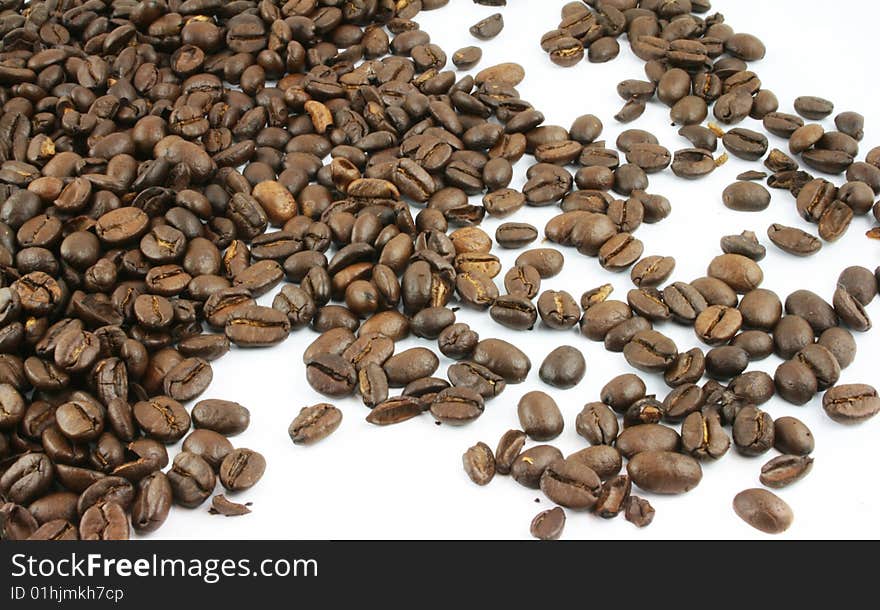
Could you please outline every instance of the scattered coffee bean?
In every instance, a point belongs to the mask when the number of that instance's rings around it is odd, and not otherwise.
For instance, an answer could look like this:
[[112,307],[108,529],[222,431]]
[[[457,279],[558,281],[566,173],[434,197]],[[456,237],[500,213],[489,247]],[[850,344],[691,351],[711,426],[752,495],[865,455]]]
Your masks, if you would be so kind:
[[790,527],[794,517],[791,508],[784,501],[774,494],[766,490],[760,489],[749,489],[737,494],[733,501],[733,507],[736,514],[751,526],[765,533],[774,534],[782,533]]

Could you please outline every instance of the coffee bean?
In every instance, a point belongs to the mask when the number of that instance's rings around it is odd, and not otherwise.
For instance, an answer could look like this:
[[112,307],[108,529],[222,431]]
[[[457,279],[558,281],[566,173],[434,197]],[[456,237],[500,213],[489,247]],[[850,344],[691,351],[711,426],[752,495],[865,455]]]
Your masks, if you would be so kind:
[[531,363],[528,357],[520,349],[505,341],[498,339],[484,339],[475,346],[472,356],[474,362],[484,366],[501,377],[509,383],[520,383],[525,380],[531,368]]
[[247,429],[250,421],[250,415],[249,410],[237,403],[223,400],[210,399],[201,401],[195,405],[192,411],[192,420],[195,427],[211,430],[227,436],[232,436],[240,433]]
[[421,401],[416,398],[403,396],[396,398],[391,398],[384,401],[375,406],[368,415],[366,419],[368,422],[377,425],[389,425],[402,422],[421,414],[424,410]]
[[847,368],[854,360],[857,349],[855,341],[852,335],[848,330],[838,327],[833,327],[824,331],[820,336],[817,343],[829,350],[833,355],[842,369]]
[[185,507],[194,508],[202,504],[212,492],[216,483],[216,476],[208,463],[201,457],[185,452],[181,452],[174,459],[172,467],[167,476],[172,490],[175,502]]
[[876,390],[870,386],[862,384],[850,384],[837,386],[827,391],[823,398],[823,408],[830,418],[839,423],[852,424],[862,422],[876,415],[880,408],[880,399],[878,399]]
[[468,423],[478,418],[484,412],[484,399],[477,391],[464,387],[452,387],[440,391],[430,406],[431,413],[438,422],[453,425],[460,425]]
[[494,477],[496,470],[496,465],[495,458],[491,449],[484,443],[477,443],[466,451],[462,458],[465,471],[470,479],[477,485],[487,485]]
[[560,389],[566,389],[574,387],[583,379],[586,369],[586,362],[580,350],[571,346],[560,346],[552,351],[543,361],[539,370],[539,376],[544,383]]
[[511,223],[500,224],[495,233],[495,239],[499,246],[510,249],[514,249],[523,247],[531,243],[537,239],[537,230],[531,225],[524,223]]
[[557,507],[540,512],[532,521],[530,527],[530,532],[532,536],[540,540],[557,540],[561,535],[564,528],[566,518],[562,508]]
[[787,314],[801,317],[806,320],[816,333],[820,333],[837,325],[838,319],[832,305],[810,290],[797,290],[789,295],[785,302],[785,310]]
[[658,286],[667,280],[671,275],[675,268],[675,259],[671,257],[655,256],[649,256],[642,259],[631,268],[631,278],[634,284],[640,288],[650,288]]
[[625,508],[625,519],[640,528],[648,526],[653,520],[655,513],[654,509],[648,501],[637,496],[630,495]]
[[502,30],[504,26],[503,16],[499,13],[496,13],[472,25],[469,30],[472,36],[481,40],[490,40],[499,34]]
[[628,462],[627,471],[633,482],[642,489],[651,493],[666,494],[679,494],[687,492],[696,487],[702,478],[702,470],[698,462],[689,456],[665,451],[654,452],[648,451],[636,455]]
[[807,475],[812,468],[813,459],[807,456],[787,455],[783,455],[772,459],[765,464],[761,469],[760,481],[763,485],[776,489],[786,487],[791,484],[798,481]]
[[133,414],[137,423],[146,434],[162,442],[169,443],[175,442],[183,437],[189,429],[191,421],[190,416],[179,402],[167,396],[159,396],[149,400],[136,403],[133,407]]
[[564,421],[556,403],[550,396],[542,392],[534,391],[526,394],[521,398],[518,404],[518,415],[521,427],[530,438],[539,441],[545,441],[553,439],[561,434],[564,426]]
[[544,472],[553,462],[562,461],[562,454],[558,449],[549,445],[538,445],[519,454],[511,464],[510,471],[511,476],[520,484],[531,489],[538,489]]
[[781,499],[771,492],[761,489],[748,489],[736,495],[733,501],[733,507],[736,514],[751,526],[765,533],[774,534],[782,533],[790,527],[794,517],[791,508]]
[[740,181],[731,185],[724,190],[722,197],[725,206],[736,211],[758,211],[766,209],[770,203],[770,194],[762,185],[749,182],[744,182]]
[[813,120],[820,120],[825,118],[833,112],[834,105],[830,101],[814,96],[801,96],[795,100],[794,105],[796,112],[805,118]]
[[526,439],[525,433],[519,430],[509,430],[500,439],[495,452],[495,469],[498,474],[506,475],[510,473],[512,465],[520,453],[525,443]]
[[307,363],[306,369],[308,382],[318,392],[327,396],[347,396],[353,392],[357,381],[357,376],[354,366],[347,360],[341,356],[330,353],[316,356]]
[[169,480],[165,474],[157,471],[147,476],[138,482],[137,493],[131,508],[132,526],[137,532],[151,532],[160,528],[165,522],[170,511],[173,498],[173,493]]
[[82,540],[127,540],[130,534],[128,518],[122,507],[112,501],[90,507],[82,516],[79,527],[79,535]]
[[646,372],[662,372],[666,370],[678,354],[677,348],[672,340],[656,331],[651,330],[638,333],[624,349],[624,356],[633,367]]
[[558,459],[545,468],[540,478],[540,488],[549,499],[563,507],[575,509],[592,509],[597,501],[602,489],[602,483],[597,474],[587,466],[574,462]]
[[631,426],[624,429],[617,439],[616,446],[622,455],[630,459],[637,454],[647,451],[677,451],[681,443],[681,438],[675,430],[659,424],[654,423]]
[[763,273],[758,265],[750,259],[736,254],[725,254],[715,258],[710,264],[707,273],[709,277],[715,278],[724,282],[739,294],[744,294],[760,286],[763,279]]
[[774,424],[772,417],[752,406],[748,406],[742,409],[736,417],[733,427],[733,440],[738,451],[744,455],[751,456],[761,455],[772,447],[775,439]]
[[310,445],[324,439],[335,431],[339,426],[342,420],[342,412],[335,407],[326,403],[322,403],[308,407],[304,407],[290,425],[287,432],[294,444]]
[[821,241],[816,237],[800,229],[779,224],[772,224],[768,229],[768,237],[774,244],[782,250],[790,254],[802,257],[811,256],[817,253],[822,247]]
[[219,469],[219,479],[223,486],[230,491],[242,491],[250,488],[258,482],[265,470],[266,462],[262,455],[249,449],[235,449],[224,458]]

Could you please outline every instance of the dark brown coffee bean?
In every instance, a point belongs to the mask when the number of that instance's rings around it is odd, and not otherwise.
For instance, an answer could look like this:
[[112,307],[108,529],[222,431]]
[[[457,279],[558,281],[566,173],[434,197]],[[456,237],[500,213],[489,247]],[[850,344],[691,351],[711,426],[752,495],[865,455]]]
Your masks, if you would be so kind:
[[702,478],[702,470],[699,463],[689,456],[670,452],[649,452],[638,453],[628,462],[627,469],[628,473],[634,483],[640,488],[652,493],[665,494],[679,494],[687,492],[696,487]]
[[481,442],[469,448],[462,457],[464,469],[470,479],[476,484],[482,486],[487,485],[494,477],[496,470],[496,463],[495,458],[490,447],[484,443]]
[[509,474],[512,465],[520,453],[525,443],[526,439],[525,433],[519,430],[509,430],[500,439],[495,452],[495,469],[498,474],[506,475]]
[[738,451],[747,456],[754,456],[763,454],[773,446],[775,438],[773,420],[771,416],[753,406],[747,406],[737,414],[733,427],[733,440]]
[[539,489],[544,471],[554,462],[561,462],[563,457],[558,449],[549,445],[538,445],[519,454],[512,463],[510,469],[510,474],[519,484],[532,489]]
[[780,534],[789,528],[794,519],[792,510],[784,501],[774,494],[766,490],[760,489],[749,489],[737,494],[733,501],[733,507],[736,514],[751,526],[765,533],[772,534]]
[[835,421],[839,423],[850,424],[860,423],[876,415],[880,410],[880,400],[875,389],[869,385],[859,384],[837,386],[827,391],[823,398],[823,407],[826,413]]
[[761,468],[760,481],[763,485],[776,489],[782,488],[798,481],[807,475],[812,468],[813,460],[810,456],[782,455],[770,460]]
[[811,256],[817,253],[822,247],[821,241],[816,237],[798,228],[785,226],[780,224],[772,224],[768,229],[768,237],[774,244],[782,250],[790,254],[802,257]]
[[191,421],[190,416],[180,403],[166,396],[159,396],[149,400],[136,403],[133,407],[133,415],[140,428],[149,436],[164,443],[172,443],[182,438],[189,429]]
[[294,444],[310,445],[329,436],[338,428],[342,420],[342,412],[335,407],[326,403],[322,403],[309,407],[304,407],[290,425],[287,432]]
[[[563,507],[575,509],[592,509],[601,494],[602,486],[601,479],[591,468],[579,463],[566,461],[560,458],[547,465],[540,478],[540,488],[549,499]],[[514,466],[513,475],[522,485],[523,481],[517,478],[516,466],[529,451],[520,456]]]
[[173,494],[175,502],[185,507],[193,508],[202,504],[212,493],[216,483],[216,476],[210,465],[202,458],[196,455],[181,451],[174,459],[172,467],[167,475]]
[[235,449],[225,457],[219,468],[219,479],[223,486],[230,491],[240,491],[252,488],[260,479],[265,471],[266,463],[265,458],[260,454],[249,449]]
[[560,537],[564,528],[566,518],[563,509],[558,507],[540,512],[532,521],[530,527],[530,532],[533,537],[544,541],[556,540]]
[[128,517],[123,508],[113,502],[109,502],[92,506],[82,516],[79,526],[79,535],[82,540],[127,540],[130,534]]

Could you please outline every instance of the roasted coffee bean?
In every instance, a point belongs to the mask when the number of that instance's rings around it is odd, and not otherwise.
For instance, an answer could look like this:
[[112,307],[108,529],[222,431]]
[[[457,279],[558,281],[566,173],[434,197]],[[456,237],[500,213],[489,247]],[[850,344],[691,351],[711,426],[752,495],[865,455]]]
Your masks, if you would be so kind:
[[681,431],[681,442],[683,451],[700,460],[716,460],[722,457],[728,451],[730,444],[730,439],[722,426],[720,416],[716,413],[711,412],[704,414],[700,412],[693,412],[684,419]]
[[848,330],[838,327],[833,327],[824,331],[820,336],[817,343],[826,348],[832,353],[842,369],[847,368],[854,360],[856,354],[857,348],[854,337]]
[[681,443],[681,439],[678,433],[671,428],[655,423],[627,427],[621,432],[616,441],[615,446],[622,455],[629,459],[638,454],[647,451],[677,451]]
[[225,332],[230,341],[241,347],[258,347],[275,345],[286,338],[290,329],[290,323],[287,316],[282,312],[271,308],[254,305],[232,311],[225,323]]
[[656,452],[648,451],[636,455],[628,462],[627,471],[633,482],[642,489],[651,493],[666,494],[680,494],[689,491],[698,485],[702,477],[702,470],[699,463],[689,456],[675,453],[662,451]]
[[496,470],[496,463],[495,458],[490,447],[484,443],[481,442],[469,448],[462,457],[464,469],[468,476],[475,484],[483,486],[488,484],[494,477]]
[[[592,469],[580,463],[558,459],[547,465],[540,478],[540,488],[549,499],[563,507],[575,509],[592,509],[598,499],[602,489],[601,479]],[[516,466],[529,451],[520,456],[514,466],[513,474],[516,479]]]
[[623,421],[624,427],[636,426],[650,424],[654,424],[660,421],[663,416],[663,405],[653,396],[649,396],[637,401],[627,409],[624,414]]
[[490,40],[499,34],[502,30],[504,26],[503,16],[499,13],[496,13],[482,20],[470,27],[469,31],[471,35],[481,40]]
[[353,392],[357,381],[357,374],[354,366],[347,360],[339,355],[331,353],[324,353],[310,359],[306,366],[306,376],[309,383],[316,391],[327,396],[347,396]]
[[211,430],[227,436],[232,436],[240,433],[247,429],[250,419],[250,414],[248,410],[238,403],[214,399],[199,401],[192,410],[192,420],[195,427]]
[[666,320],[671,317],[671,313],[668,307],[663,300],[662,293],[658,290],[651,288],[631,289],[627,294],[627,302],[634,313],[652,322],[656,322]]
[[838,285],[842,287],[863,306],[870,304],[877,295],[878,289],[877,282],[873,273],[864,267],[857,266],[853,266],[845,269],[840,275],[838,279]]
[[651,330],[638,333],[624,349],[624,355],[626,359],[633,367],[646,372],[664,372],[674,360],[678,354],[677,348],[672,340],[656,331]]
[[725,206],[736,211],[760,211],[766,209],[770,203],[770,194],[762,185],[750,182],[744,182],[740,181],[731,185],[724,190],[722,197]]
[[482,51],[479,47],[471,46],[464,47],[454,52],[451,58],[454,65],[461,70],[468,70],[476,66],[482,58]]
[[556,540],[560,537],[563,531],[566,519],[563,509],[559,507],[555,507],[541,512],[535,516],[530,525],[530,532],[533,537],[544,541]]
[[505,475],[510,473],[511,466],[521,451],[526,441],[526,437],[525,433],[519,430],[509,430],[500,439],[495,452],[495,469],[498,474]]
[[816,344],[806,346],[796,354],[794,359],[807,365],[816,378],[819,390],[824,390],[836,384],[840,377],[841,373],[841,368],[832,353],[824,347]]
[[581,311],[577,303],[571,295],[564,291],[545,291],[540,296],[537,303],[537,311],[545,325],[552,329],[561,330],[572,328],[579,320],[581,316]]
[[775,438],[773,420],[771,416],[753,406],[747,406],[737,414],[733,427],[733,440],[738,451],[747,456],[754,456],[763,454],[773,446]]
[[437,356],[431,351],[425,348],[418,347],[406,350],[388,358],[383,365],[390,387],[402,387],[416,379],[430,376],[437,370],[439,363]]
[[808,474],[812,468],[813,460],[810,456],[786,455],[782,455],[770,460],[761,468],[760,481],[763,485],[776,489],[785,487],[800,480]]
[[609,407],[602,403],[588,403],[578,415],[576,421],[576,427],[578,434],[594,445],[611,445],[618,436],[619,425],[616,416]]
[[265,471],[266,463],[265,458],[260,454],[249,449],[235,449],[224,458],[219,469],[219,478],[222,485],[230,491],[240,491],[249,489],[259,481]]
[[189,429],[191,422],[191,417],[179,402],[167,396],[159,396],[149,400],[136,403],[133,407],[133,415],[140,428],[149,436],[161,442],[172,443],[182,438]]
[[765,533],[772,534],[778,534],[787,531],[794,519],[792,510],[784,501],[774,494],[766,490],[760,489],[748,489],[736,495],[733,501],[733,508],[737,515],[751,526]]
[[801,257],[811,256],[817,253],[822,247],[821,241],[816,237],[800,229],[779,224],[772,224],[768,229],[768,237],[772,243],[782,250],[790,254]]
[[817,334],[837,325],[838,319],[833,307],[818,295],[808,290],[797,290],[789,295],[784,302],[786,314],[803,317]]
[[805,118],[813,120],[820,120],[825,118],[833,112],[834,104],[829,101],[822,98],[811,96],[801,96],[795,100],[794,105],[796,112]]
[[495,241],[503,248],[514,249],[523,247],[533,242],[537,239],[538,235],[537,229],[531,225],[524,223],[511,223],[500,224],[495,233]]
[[544,471],[552,464],[556,462],[562,462],[563,456],[558,449],[549,445],[538,445],[519,454],[513,461],[510,467],[510,474],[519,484],[532,489],[539,489]]
[[28,453],[21,456],[13,462],[0,478],[0,493],[11,502],[18,504],[26,504],[44,494],[52,484],[54,473],[52,461],[45,454],[37,453]]
[[557,250],[550,248],[540,248],[526,251],[517,257],[515,264],[518,266],[524,266],[528,265],[533,267],[539,272],[541,279],[547,279],[556,276],[561,272],[564,262],[564,256]]
[[460,425],[468,423],[476,419],[484,412],[484,399],[477,391],[464,387],[451,387],[440,391],[430,405],[430,412],[438,422],[454,425]]
[[709,265],[707,275],[722,281],[739,294],[744,294],[760,286],[763,280],[763,273],[760,268],[753,260],[737,254],[724,254],[714,259]]
[[858,332],[866,332],[872,327],[872,323],[862,303],[854,296],[842,285],[838,285],[833,297],[833,305],[836,312],[840,318],[841,322],[851,329]]
[[631,489],[631,479],[626,475],[620,475],[607,481],[603,484],[602,491],[597,502],[594,506],[594,512],[599,516],[607,519],[614,518],[624,510],[629,500]]
[[600,394],[601,400],[617,412],[622,414],[632,405],[637,401],[645,397],[646,391],[645,383],[637,376],[633,374],[625,374],[614,378],[603,387]]
[[516,330],[531,330],[538,318],[538,313],[536,307],[528,298],[517,295],[501,295],[495,299],[489,309],[489,313],[493,320],[506,327]]
[[875,389],[869,385],[859,384],[851,384],[837,386],[827,391],[823,397],[823,408],[830,418],[839,423],[850,424],[860,423],[876,415],[880,410],[880,400]]
[[742,314],[739,310],[719,305],[712,305],[704,310],[696,319],[694,328],[697,335],[703,342],[709,345],[720,345],[726,343],[735,336],[742,326],[743,318]]
[[196,455],[185,452],[181,452],[174,458],[172,467],[167,474],[175,502],[185,507],[193,508],[202,504],[212,493],[216,483],[216,476],[210,465],[202,458]]
[[507,342],[499,339],[484,339],[475,346],[472,356],[474,362],[484,366],[503,378],[509,383],[520,383],[525,380],[531,368],[531,362],[522,350]]
[[127,540],[130,534],[128,518],[123,508],[113,502],[109,502],[92,506],[83,514],[79,525],[79,535],[81,540]]
[[335,407],[326,403],[322,403],[309,407],[304,407],[290,425],[287,432],[294,444],[310,445],[325,438],[334,432],[340,424],[342,419],[342,412]]
[[560,346],[549,353],[542,363],[539,369],[539,376],[544,383],[560,389],[568,389],[577,385],[584,377],[586,370],[586,362],[580,350],[571,346]]
[[683,420],[690,414],[701,409],[705,403],[706,397],[702,389],[693,382],[686,382],[679,385],[672,390],[663,401],[663,416],[665,420],[674,422]]
[[656,287],[665,282],[671,275],[675,268],[675,259],[672,257],[656,256],[649,256],[642,259],[631,268],[631,278],[634,284],[640,288],[649,288]]
[[534,391],[526,394],[521,398],[518,404],[518,416],[522,428],[528,436],[537,441],[546,441],[557,437],[563,430],[564,422],[562,415],[556,403],[550,396],[542,392]]
[[691,285],[681,282],[676,282],[663,289],[663,299],[669,308],[675,320],[684,324],[693,324],[699,314],[708,307],[708,303],[701,293]]
[[637,496],[629,495],[625,509],[625,516],[626,520],[634,524],[635,526],[640,528],[648,526],[653,520],[655,513],[654,509],[648,501]]

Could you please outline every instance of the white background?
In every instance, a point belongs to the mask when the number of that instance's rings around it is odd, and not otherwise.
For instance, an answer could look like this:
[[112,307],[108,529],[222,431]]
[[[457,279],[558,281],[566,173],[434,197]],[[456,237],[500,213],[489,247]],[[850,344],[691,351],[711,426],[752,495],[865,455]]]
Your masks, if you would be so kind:
[[[208,515],[208,503],[193,511],[175,507],[165,525],[152,538],[414,539],[528,538],[531,517],[552,505],[540,494],[499,475],[487,488],[472,484],[461,468],[461,453],[479,440],[494,448],[503,431],[519,427],[515,407],[523,393],[538,388],[552,393],[564,414],[567,428],[554,443],[566,454],[588,446],[575,432],[574,420],[584,403],[597,400],[600,388],[613,376],[630,370],[621,354],[609,354],[577,333],[542,330],[517,334],[493,323],[487,314],[460,311],[458,319],[470,323],[484,338],[494,336],[515,342],[529,354],[533,367],[527,383],[508,387],[477,422],[462,428],[436,426],[429,415],[383,429],[364,422],[367,410],[356,397],[335,402],[345,412],[341,429],[316,447],[293,446],[286,427],[303,406],[325,400],[307,385],[301,353],[317,334],[301,329],[276,349],[232,352],[214,365],[214,382],[202,397],[237,400],[252,411],[251,427],[232,442],[261,451],[269,460],[266,474],[258,486],[233,498],[253,502],[253,514],[235,519]],[[625,127],[611,119],[622,104],[614,88],[624,78],[644,79],[643,62],[632,56],[624,38],[620,58],[603,66],[583,62],[570,69],[555,68],[538,46],[541,34],[556,27],[563,1],[511,1],[505,9],[476,6],[469,0],[454,0],[443,10],[420,14],[416,20],[448,54],[465,45],[478,44],[485,52],[478,69],[504,61],[519,61],[528,74],[518,90],[554,124],[567,126],[579,115],[593,112],[605,122],[604,137],[611,147],[620,131],[630,126],[652,130],[671,151],[689,146],[670,125],[667,108],[654,101],[640,121]],[[751,66],[780,99],[781,111],[791,112],[795,96],[820,95],[835,101],[836,111],[857,110],[867,117],[860,159],[880,138],[880,109],[876,106],[875,23],[880,11],[869,2],[801,0],[748,1],[716,0],[715,7],[737,31],[757,34],[768,46],[768,58]],[[876,268],[880,244],[864,237],[872,218],[857,218],[845,238],[806,261],[779,253],[766,238],[766,227],[774,221],[814,230],[798,217],[792,196],[776,190],[769,210],[756,214],[730,212],[721,203],[721,190],[743,171],[762,167],[734,159],[705,180],[691,183],[677,179],[669,171],[652,176],[649,191],[666,195],[673,202],[673,215],[659,224],[638,229],[648,254],[675,255],[678,265],[672,280],[690,281],[705,274],[707,263],[719,253],[719,237],[751,228],[767,247],[764,286],[784,296],[807,285],[830,301],[838,273],[850,263]],[[819,398],[800,408],[775,399],[764,407],[775,417],[794,414],[808,424],[817,439],[814,471],[803,481],[779,493],[794,509],[795,522],[783,538],[876,538],[880,533],[876,456],[880,419],[852,428],[833,423],[825,416]],[[765,538],[738,519],[730,506],[735,493],[757,485],[760,466],[776,453],[745,459],[732,450],[719,463],[704,465],[704,481],[687,496],[661,497],[645,494],[657,510],[653,525],[640,531],[621,517],[611,521],[569,511],[563,539]],[[624,299],[631,286],[628,274],[610,276],[592,260],[568,250],[563,274],[544,282],[542,289],[566,289],[578,299],[584,290],[610,281],[615,287],[614,298]],[[536,372],[544,356],[562,343],[583,349],[588,363],[587,377],[573,390],[555,391],[541,383]],[[840,381],[876,383],[880,346],[874,332],[857,337],[860,355]],[[468,26],[500,9],[507,25],[496,39],[485,44],[469,37]],[[668,323],[658,327],[676,340],[681,351],[699,344],[691,329]],[[512,220],[530,222],[541,229],[558,208],[525,209]],[[650,391],[664,397],[668,390],[660,378],[645,376]],[[780,361],[772,357],[753,366],[772,374]],[[519,252],[499,251],[506,270]],[[520,164],[512,187],[522,187],[525,166]],[[482,227],[492,235],[499,221],[488,218]],[[868,312],[880,320],[876,299]],[[771,145],[786,149],[785,143],[771,136]],[[420,344],[408,339],[397,351]],[[451,361],[443,359],[439,377]]]

